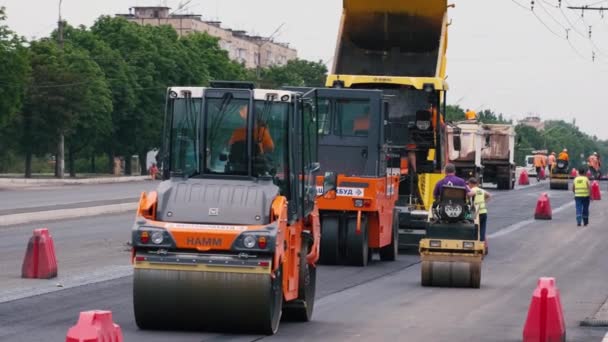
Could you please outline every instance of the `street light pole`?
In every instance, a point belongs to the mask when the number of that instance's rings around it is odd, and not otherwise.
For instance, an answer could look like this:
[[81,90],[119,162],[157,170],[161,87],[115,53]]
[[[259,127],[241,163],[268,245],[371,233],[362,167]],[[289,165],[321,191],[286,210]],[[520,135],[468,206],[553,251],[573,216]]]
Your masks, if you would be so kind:
[[[65,155],[64,132],[60,130],[59,135],[59,140],[57,148],[57,154],[55,166],[55,173],[57,178],[64,178],[65,162],[64,163]],[[58,31],[58,43],[61,50],[63,50],[64,46],[63,27],[63,22],[61,12],[62,0],[59,0],[59,8]]]

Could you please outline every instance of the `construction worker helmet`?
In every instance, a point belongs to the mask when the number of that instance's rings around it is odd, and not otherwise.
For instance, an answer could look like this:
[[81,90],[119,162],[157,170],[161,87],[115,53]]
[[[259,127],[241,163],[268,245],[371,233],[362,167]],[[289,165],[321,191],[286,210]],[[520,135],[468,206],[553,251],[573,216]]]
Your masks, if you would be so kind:
[[594,152],[593,155],[597,155],[597,152]]
[[553,152],[550,154],[554,155],[557,153]]
[[568,151],[565,147],[563,150],[563,152],[567,152]]

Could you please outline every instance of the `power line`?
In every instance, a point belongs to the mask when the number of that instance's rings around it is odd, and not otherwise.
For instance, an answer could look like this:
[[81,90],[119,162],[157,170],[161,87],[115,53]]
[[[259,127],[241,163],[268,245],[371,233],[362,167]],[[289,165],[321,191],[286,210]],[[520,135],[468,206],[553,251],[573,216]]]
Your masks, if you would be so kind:
[[514,3],[520,7],[527,11],[529,11],[531,10],[527,7],[523,5],[517,1],[515,0],[510,0]]
[[[580,57],[586,60],[589,59],[577,49],[572,42],[569,34],[570,30],[574,30],[578,35],[590,42],[593,47],[591,54],[592,60],[593,61],[597,60],[596,49],[600,54],[604,55],[603,52],[591,38],[584,35],[577,29],[576,25],[572,23],[561,7],[561,0],[560,1],[559,6],[555,6],[547,1],[545,0],[541,0],[537,2],[538,6],[549,16],[554,23],[564,30],[565,35],[561,35],[549,26],[534,10],[535,1],[531,0],[531,7],[528,8],[516,0],[510,0],[516,5],[532,13],[535,17],[550,33],[559,38],[567,41],[570,48]],[[552,7],[559,8],[570,27],[565,26],[562,22],[558,20],[543,6],[543,2],[550,5]],[[583,20],[583,24],[587,25],[583,18],[578,19]],[[568,0],[562,0],[566,2]]]
[[[592,26],[587,23],[583,17],[583,15],[581,15],[581,19],[586,26],[589,27],[589,38],[588,38],[590,42],[594,48],[601,55],[605,57],[608,57],[608,55],[607,54],[603,52],[603,50],[599,48],[593,39],[591,38]],[[569,9],[573,9],[574,6],[571,5],[568,0],[563,0],[567,5]],[[608,10],[608,8],[605,9]]]
[[567,31],[568,30],[567,28],[563,26],[563,24],[559,21],[543,6],[541,2],[539,2],[539,6],[554,22],[562,28]]
[[571,28],[566,27],[559,21],[539,2],[539,6],[555,23],[565,30],[566,34],[565,40],[566,39],[567,40],[570,47],[578,56],[584,59],[586,59],[582,53],[573,45],[569,38],[569,32]]
[[551,29],[536,13],[537,12],[532,11],[532,12],[536,18],[540,21],[543,26],[554,35],[559,38],[561,39],[565,39],[565,37],[563,37],[558,34]]

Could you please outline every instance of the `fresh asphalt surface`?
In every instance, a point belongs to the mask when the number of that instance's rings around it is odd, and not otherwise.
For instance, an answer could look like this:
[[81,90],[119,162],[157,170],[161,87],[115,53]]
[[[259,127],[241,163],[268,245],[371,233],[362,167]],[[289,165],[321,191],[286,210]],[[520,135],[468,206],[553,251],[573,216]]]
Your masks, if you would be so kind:
[[[345,341],[350,340],[373,341],[520,341],[530,299],[539,276],[555,276],[561,292],[569,341],[600,341],[607,329],[578,327],[579,322],[594,313],[608,297],[608,272],[604,241],[608,241],[608,231],[604,228],[607,217],[608,202],[593,203],[591,226],[579,229],[574,223],[571,191],[550,191],[546,184],[508,192],[494,191],[495,197],[489,204],[489,231],[490,255],[484,260],[481,289],[424,288],[419,285],[420,273],[417,254],[402,254],[397,262],[387,263],[377,261],[365,268],[320,266],[317,284],[317,301],[312,323],[282,323],[277,335],[271,337],[199,332],[139,331],[134,322],[132,306],[132,278],[128,276],[7,302],[0,304],[0,340],[21,341],[64,341],[68,328],[75,324],[79,312],[94,309],[112,310],[115,323],[121,326],[126,341],[253,341],[261,339],[275,341]],[[56,283],[73,274],[86,276],[98,269],[127,268],[129,255],[124,244],[128,240],[133,214],[106,216],[54,222],[50,227],[57,249],[60,277],[55,280],[27,280],[27,285],[20,284],[19,272],[27,239],[36,225],[25,225],[0,230],[0,246],[3,251],[0,261],[0,302],[3,294],[24,286],[33,288]],[[531,221],[538,195],[543,191],[549,193],[553,209],[563,208],[554,213],[552,221]]]

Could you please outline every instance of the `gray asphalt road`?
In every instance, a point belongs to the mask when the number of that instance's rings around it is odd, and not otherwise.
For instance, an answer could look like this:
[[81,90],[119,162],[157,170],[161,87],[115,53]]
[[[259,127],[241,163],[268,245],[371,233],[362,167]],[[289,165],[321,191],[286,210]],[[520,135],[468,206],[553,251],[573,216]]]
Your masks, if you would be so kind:
[[[553,221],[537,221],[525,226],[516,224],[531,218],[538,194],[545,189],[539,187],[509,192],[498,192],[490,207],[490,237],[491,253],[484,263],[481,289],[432,289],[419,287],[419,270],[416,255],[401,255],[399,262],[389,263],[376,262],[365,269],[349,267],[319,267],[317,304],[314,321],[306,324],[283,323],[277,336],[263,338],[271,340],[325,340],[497,341],[521,340],[521,333],[531,295],[538,277],[546,275],[555,276],[561,290],[570,341],[599,341],[606,331],[600,329],[578,328],[577,322],[593,314],[608,295],[606,265],[608,257],[603,252],[603,244],[608,234],[602,227],[606,219],[604,212],[608,205],[601,202],[593,207],[593,223],[583,230],[574,226],[571,206],[555,214]],[[134,324],[131,300],[131,276],[110,281],[83,286],[0,304],[0,340],[22,341],[61,340],[70,326],[74,324],[80,311],[95,309],[113,310],[114,319],[122,328],[127,341],[253,341],[262,337],[194,332],[140,332]],[[123,265],[127,257],[119,248],[133,216],[123,215],[114,217],[58,222],[54,234],[57,244],[63,243],[64,253],[72,256],[73,268],[85,272],[115,264]],[[11,249],[11,245],[30,234],[28,225],[7,233],[0,231],[0,241],[10,240],[0,247]],[[571,201],[571,192],[549,192],[554,209]],[[110,247],[103,246],[99,241],[108,237]],[[20,264],[1,271],[19,270]],[[2,258],[1,265],[11,264]],[[23,257],[15,251],[10,255]],[[92,242],[85,247],[83,241]]]
[[51,210],[53,206],[60,208],[64,208],[74,204],[90,206],[91,205],[99,205],[100,201],[104,204],[113,203],[118,200],[131,199],[138,199],[142,191],[149,191],[155,189],[158,183],[157,181],[143,181],[141,182],[135,182],[104,184],[78,185],[67,185],[38,187],[4,190],[0,190],[0,214],[7,214],[23,212],[23,209]]

